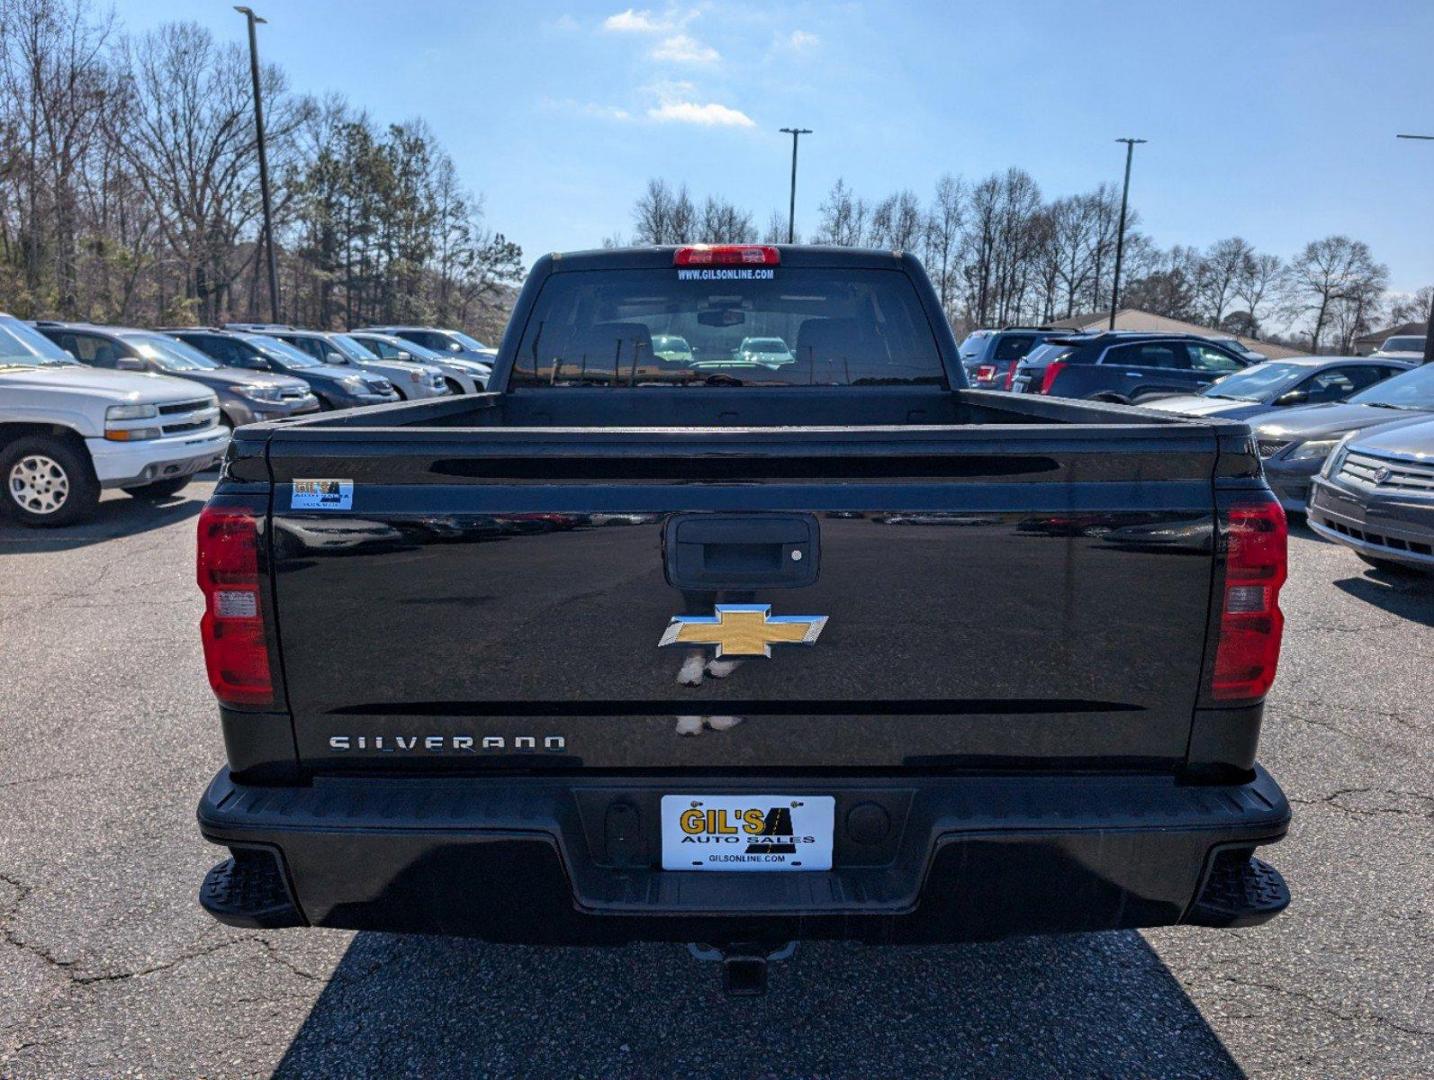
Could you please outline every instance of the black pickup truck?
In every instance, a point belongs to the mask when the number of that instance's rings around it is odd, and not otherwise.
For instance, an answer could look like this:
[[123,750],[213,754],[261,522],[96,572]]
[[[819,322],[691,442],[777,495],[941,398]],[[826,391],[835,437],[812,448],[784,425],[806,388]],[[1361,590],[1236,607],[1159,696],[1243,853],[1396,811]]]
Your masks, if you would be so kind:
[[[800,247],[701,246],[555,255],[539,259],[520,295],[485,394],[251,425],[236,432],[222,477],[198,524],[204,645],[229,757],[198,807],[202,835],[232,853],[205,878],[200,900],[220,920],[245,927],[298,925],[462,934],[503,942],[587,944],[657,939],[705,944],[754,981],[765,956],[792,940],[829,937],[902,944],[1174,924],[1249,925],[1271,918],[1290,900],[1281,876],[1252,853],[1286,833],[1290,807],[1255,757],[1263,704],[1279,655],[1286,530],[1245,424],[967,388],[952,334],[920,264],[907,254]],[[690,352],[654,354],[657,336],[685,338]],[[739,344],[753,336],[786,344],[752,357]]]

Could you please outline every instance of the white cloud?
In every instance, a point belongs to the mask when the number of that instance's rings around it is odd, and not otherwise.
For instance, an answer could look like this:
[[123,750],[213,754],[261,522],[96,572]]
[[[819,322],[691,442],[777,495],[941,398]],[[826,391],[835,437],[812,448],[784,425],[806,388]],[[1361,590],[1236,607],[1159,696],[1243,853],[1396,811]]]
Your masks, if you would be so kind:
[[820,37],[814,33],[798,29],[793,31],[786,40],[786,44],[793,50],[802,51],[813,48],[820,44]]
[[617,106],[591,102],[583,102],[567,98],[560,99],[544,98],[539,101],[540,106],[547,110],[574,115],[624,122],[634,120],[633,114],[626,109]]
[[637,10],[630,8],[624,11],[607,17],[603,22],[602,26],[605,31],[624,33],[666,33],[677,29],[692,17],[691,13],[684,17],[680,17],[672,10],[657,16],[649,10]]
[[721,57],[715,49],[684,33],[677,33],[663,39],[650,52],[650,58],[654,60],[677,63],[692,63],[707,64],[717,62]]
[[647,117],[659,122],[674,122],[706,126],[755,127],[755,122],[743,112],[717,103],[700,104],[688,101],[669,101],[647,111]]
[[615,106],[592,103],[583,103],[580,107],[580,111],[585,115],[619,121],[627,121],[632,119],[632,115],[628,110]]

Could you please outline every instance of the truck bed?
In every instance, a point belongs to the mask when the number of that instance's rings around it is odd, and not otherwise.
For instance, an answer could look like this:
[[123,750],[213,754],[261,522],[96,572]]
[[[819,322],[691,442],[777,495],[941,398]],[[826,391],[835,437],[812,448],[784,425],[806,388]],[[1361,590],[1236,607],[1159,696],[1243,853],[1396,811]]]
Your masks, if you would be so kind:
[[[394,406],[243,429],[230,474],[273,482],[272,581],[299,760],[317,770],[532,768],[533,758],[508,752],[519,738],[563,743],[544,767],[622,768],[1071,767],[1173,770],[1183,764],[1200,693],[1214,564],[1214,480],[1223,457],[1248,470],[1247,429],[1092,403],[1020,399],[990,391],[863,390],[802,393],[801,416],[830,422],[775,427],[791,410],[791,392],[577,390],[545,397],[516,393]],[[813,520],[820,539],[820,574],[804,588],[686,590],[673,586],[663,553],[672,519],[723,514],[745,524],[774,513]],[[820,646],[746,660],[726,678],[679,685],[683,650],[657,647],[670,617],[734,598],[830,621]],[[293,509],[295,480],[345,479],[355,486],[350,510]],[[453,736],[494,739],[505,753],[454,751]],[[403,748],[434,735],[440,748],[415,756]],[[712,716],[741,722],[719,732],[699,720]],[[696,719],[705,739],[680,735]]]

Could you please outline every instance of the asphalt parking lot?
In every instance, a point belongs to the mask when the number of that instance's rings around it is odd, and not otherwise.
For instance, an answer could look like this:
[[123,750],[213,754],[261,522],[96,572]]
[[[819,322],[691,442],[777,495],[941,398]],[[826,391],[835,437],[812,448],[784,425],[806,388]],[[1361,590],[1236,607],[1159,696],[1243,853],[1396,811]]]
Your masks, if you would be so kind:
[[874,1076],[1415,1077],[1434,1073],[1434,580],[1383,574],[1299,528],[1292,542],[1284,659],[1267,715],[1261,756],[1297,805],[1288,841],[1266,854],[1287,875],[1295,900],[1272,925],[1240,932],[1184,929],[901,950],[817,944],[775,967],[766,999],[724,999],[714,970],[673,945],[566,951],[331,931],[240,932],[213,923],[196,905],[196,886],[221,852],[198,839],[192,810],[223,753],[195,630],[201,605],[192,570],[194,521],[209,483],[157,508],[110,494],[92,523],[51,533],[0,527],[0,1077],[333,1075],[734,1076]]

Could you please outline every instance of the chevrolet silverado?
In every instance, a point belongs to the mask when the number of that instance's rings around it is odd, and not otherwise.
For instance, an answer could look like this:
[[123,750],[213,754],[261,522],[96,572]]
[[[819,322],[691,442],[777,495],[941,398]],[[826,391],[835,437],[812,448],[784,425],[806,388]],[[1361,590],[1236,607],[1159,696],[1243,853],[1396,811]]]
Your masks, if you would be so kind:
[[[768,960],[799,939],[850,938],[875,943],[952,942],[1026,933],[1265,922],[1290,902],[1282,877],[1253,852],[1285,835],[1290,806],[1255,758],[1264,700],[1279,658],[1286,527],[1246,425],[1094,402],[968,389],[953,335],[924,271],[910,254],[790,246],[726,245],[575,253],[539,259],[519,297],[486,393],[259,424],[237,430],[222,478],[199,522],[198,577],[207,602],[201,630],[229,758],[199,804],[201,834],[230,851],[200,888],[203,906],[225,923],[449,933],[524,943],[685,942],[724,962],[730,991],[759,992]],[[760,336],[790,344],[784,356],[743,357],[740,342]],[[691,352],[674,360],[652,344],[678,335]]]

